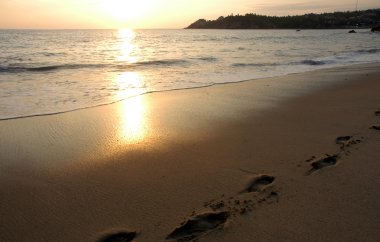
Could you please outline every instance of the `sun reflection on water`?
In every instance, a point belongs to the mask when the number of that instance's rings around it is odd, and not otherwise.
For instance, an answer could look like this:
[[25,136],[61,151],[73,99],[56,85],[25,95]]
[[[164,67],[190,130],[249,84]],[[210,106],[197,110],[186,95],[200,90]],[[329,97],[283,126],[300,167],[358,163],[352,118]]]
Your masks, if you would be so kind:
[[138,47],[134,42],[136,35],[134,31],[129,29],[121,29],[118,31],[118,35],[120,43],[120,55],[117,60],[129,63],[135,63],[138,61],[137,57],[132,55],[134,51],[138,49]]
[[115,100],[120,100],[135,96],[141,94],[145,92],[144,83],[144,81],[142,77],[139,73],[135,72],[124,72],[120,74],[117,74],[114,78],[114,85],[118,86],[118,90],[119,90],[115,96]]

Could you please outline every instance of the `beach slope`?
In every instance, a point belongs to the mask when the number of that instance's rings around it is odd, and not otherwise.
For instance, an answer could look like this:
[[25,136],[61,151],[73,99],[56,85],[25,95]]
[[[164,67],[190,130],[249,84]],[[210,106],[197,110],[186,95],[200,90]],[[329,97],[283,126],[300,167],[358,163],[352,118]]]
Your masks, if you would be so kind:
[[114,104],[54,115],[0,121],[0,236],[3,241],[119,241],[188,241],[195,239],[202,241],[376,241],[380,236],[380,170],[379,166],[380,158],[380,64],[368,64],[329,69],[264,79],[193,89],[146,94]]

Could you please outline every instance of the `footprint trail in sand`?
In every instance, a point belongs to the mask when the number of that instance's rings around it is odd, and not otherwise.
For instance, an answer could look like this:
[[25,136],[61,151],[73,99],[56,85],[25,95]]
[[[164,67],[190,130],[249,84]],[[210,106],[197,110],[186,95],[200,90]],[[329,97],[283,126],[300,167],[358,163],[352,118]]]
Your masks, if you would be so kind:
[[218,199],[214,199],[204,203],[204,208],[213,211],[211,212],[197,214],[194,210],[189,219],[183,222],[182,225],[177,228],[167,236],[166,240],[183,241],[189,241],[205,235],[217,229],[222,229],[224,224],[232,217],[245,214],[253,210],[258,208],[260,204],[271,204],[279,201],[279,194],[274,190],[272,185],[275,179],[275,176],[265,175],[258,175],[251,178],[248,184],[244,190],[234,195],[227,198],[224,194]]

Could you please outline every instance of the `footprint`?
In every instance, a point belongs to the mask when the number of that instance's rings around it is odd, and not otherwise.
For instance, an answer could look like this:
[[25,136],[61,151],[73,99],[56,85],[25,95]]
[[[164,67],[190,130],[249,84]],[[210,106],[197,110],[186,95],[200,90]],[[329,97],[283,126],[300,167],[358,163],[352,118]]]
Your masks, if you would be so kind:
[[246,189],[241,192],[243,192],[247,193],[254,192],[262,191],[265,187],[272,183],[275,179],[275,177],[267,175],[261,175],[252,179],[252,180],[249,184]]
[[377,126],[375,125],[371,127],[371,129],[380,130],[380,126]]
[[266,200],[268,203],[272,203],[279,202],[279,196],[277,192],[272,191],[266,198]]
[[183,224],[172,232],[172,233],[167,236],[166,240],[184,241],[188,241],[192,240],[196,238],[220,227],[226,222],[230,215],[230,212],[220,212],[218,213],[207,213],[198,215],[188,220]]
[[310,173],[321,169],[330,166],[335,165],[337,163],[339,156],[337,155],[328,155],[327,157],[319,160],[312,163],[311,164],[312,168],[309,171]]
[[137,233],[135,232],[128,232],[124,231],[126,232],[119,232],[106,235],[99,240],[97,241],[100,242],[126,242],[133,241],[133,240],[137,235]]
[[340,136],[336,138],[336,144],[340,144],[344,145],[353,137],[351,136]]

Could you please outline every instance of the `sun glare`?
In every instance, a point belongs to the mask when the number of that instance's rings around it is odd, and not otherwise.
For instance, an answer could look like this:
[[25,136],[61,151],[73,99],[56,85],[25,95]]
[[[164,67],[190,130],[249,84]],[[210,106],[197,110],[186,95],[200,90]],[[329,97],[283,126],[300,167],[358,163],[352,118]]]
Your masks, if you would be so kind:
[[153,5],[153,0],[101,0],[101,7],[110,17],[119,22],[125,23],[126,22],[135,20],[148,14],[151,9],[152,9]]

